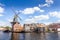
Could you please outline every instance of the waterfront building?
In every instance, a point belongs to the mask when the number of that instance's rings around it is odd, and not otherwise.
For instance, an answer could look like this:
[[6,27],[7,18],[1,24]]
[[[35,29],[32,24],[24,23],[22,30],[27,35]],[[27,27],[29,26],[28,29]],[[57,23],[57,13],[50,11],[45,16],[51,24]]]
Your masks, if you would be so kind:
[[23,27],[19,24],[16,22],[16,23],[13,27],[13,31],[15,32],[19,32],[23,31]]
[[50,31],[60,31],[60,23],[52,23],[54,24],[50,24],[49,27]]
[[23,25],[24,27],[25,32],[26,31],[30,31],[30,24],[25,24]]
[[26,32],[27,31],[33,32],[36,27],[37,27],[36,23],[32,23],[30,24],[24,24],[24,28]]
[[45,31],[45,26],[47,25],[40,23],[42,24],[36,23],[32,23],[30,24],[24,24],[24,27],[25,31],[29,31],[32,32],[37,31],[42,32],[40,31]]
[[39,31],[37,32],[45,32],[46,25],[42,23],[37,23],[37,28],[35,28]]

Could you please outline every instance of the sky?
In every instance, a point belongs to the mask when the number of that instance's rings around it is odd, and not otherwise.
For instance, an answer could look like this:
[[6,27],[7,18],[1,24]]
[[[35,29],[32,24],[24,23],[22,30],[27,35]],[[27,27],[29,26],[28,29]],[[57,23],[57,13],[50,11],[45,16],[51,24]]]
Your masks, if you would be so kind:
[[[16,13],[20,13],[18,16],[23,20],[19,20],[18,18],[18,20],[21,24],[30,23],[41,23],[48,24],[58,22],[60,22],[60,0],[0,0],[0,26],[11,26],[10,22],[12,21],[15,14]],[[13,9],[13,10],[12,11],[12,9]]]

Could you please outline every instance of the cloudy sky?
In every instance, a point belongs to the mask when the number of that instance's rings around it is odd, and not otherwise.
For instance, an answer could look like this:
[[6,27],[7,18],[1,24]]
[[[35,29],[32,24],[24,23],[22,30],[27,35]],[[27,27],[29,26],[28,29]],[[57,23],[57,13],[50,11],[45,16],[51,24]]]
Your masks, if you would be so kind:
[[19,16],[22,20],[18,22],[22,23],[20,24],[29,23],[43,23],[47,24],[55,22],[60,22],[60,0],[0,0],[0,26],[3,26],[10,25],[11,20],[12,21],[14,14],[13,10],[12,12],[12,7],[13,9],[16,13],[20,13]]

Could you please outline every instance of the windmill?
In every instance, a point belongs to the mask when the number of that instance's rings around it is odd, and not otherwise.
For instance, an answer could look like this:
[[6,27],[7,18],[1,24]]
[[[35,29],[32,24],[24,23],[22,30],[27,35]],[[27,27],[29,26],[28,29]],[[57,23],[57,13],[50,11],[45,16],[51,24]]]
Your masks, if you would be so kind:
[[21,20],[22,19],[18,16],[20,13],[19,11],[18,13],[16,12],[12,9],[12,11],[13,11],[15,15],[14,15],[12,23],[11,21],[12,27],[12,33],[14,30],[14,26],[17,22],[19,25],[18,18]]

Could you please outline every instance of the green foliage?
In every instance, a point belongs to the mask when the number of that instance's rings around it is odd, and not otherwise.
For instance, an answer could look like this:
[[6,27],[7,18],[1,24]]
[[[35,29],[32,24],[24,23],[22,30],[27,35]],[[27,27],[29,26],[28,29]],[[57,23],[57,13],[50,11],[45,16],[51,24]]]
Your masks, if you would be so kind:
[[5,29],[9,30],[13,29],[9,26],[0,26],[0,28],[7,28]]
[[0,28],[3,28],[5,26],[0,26]]
[[4,27],[10,30],[12,28],[8,26]]

